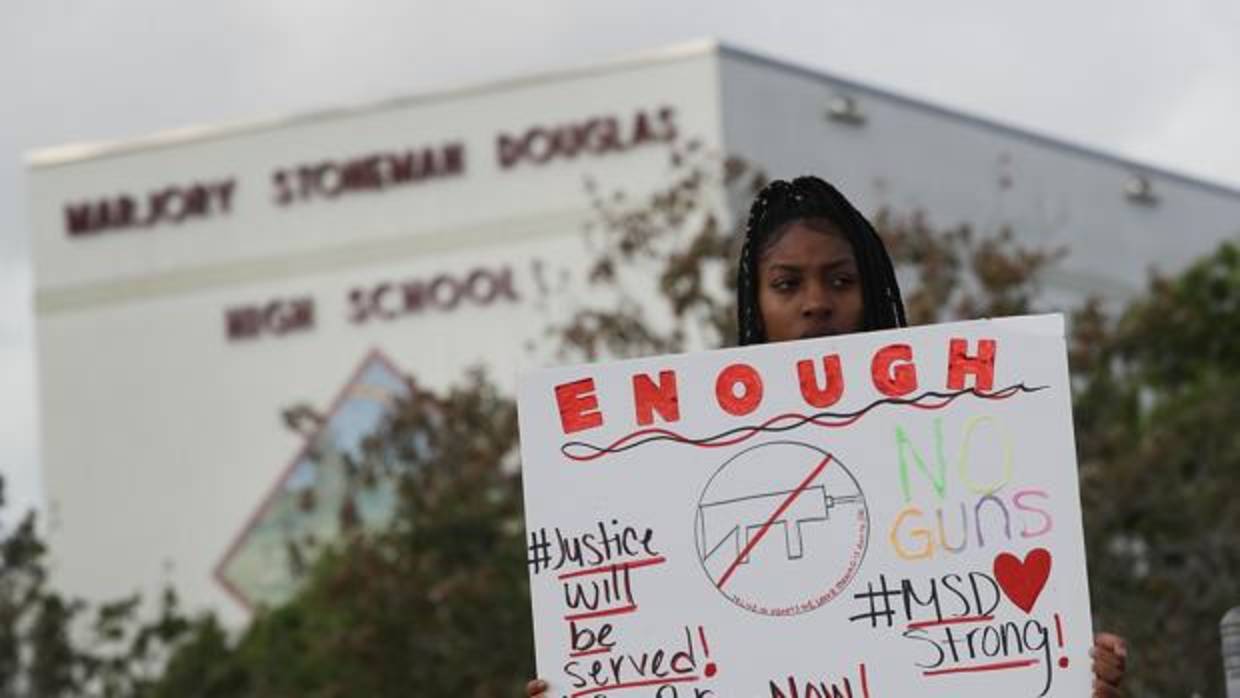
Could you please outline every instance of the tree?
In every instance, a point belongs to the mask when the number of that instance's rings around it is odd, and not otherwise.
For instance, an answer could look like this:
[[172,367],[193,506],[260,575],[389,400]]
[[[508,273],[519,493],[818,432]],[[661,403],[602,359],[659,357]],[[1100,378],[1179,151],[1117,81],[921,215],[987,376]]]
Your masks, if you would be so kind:
[[1148,293],[1111,324],[1093,306],[1079,314],[1072,355],[1080,387],[1075,408],[1095,614],[1104,623],[1129,637],[1136,657],[1130,683],[1133,695],[1221,695],[1223,688],[1218,622],[1225,611],[1240,600],[1240,432],[1235,427],[1240,421],[1240,248],[1228,243],[1175,279],[1155,278]]
[[401,505],[392,526],[374,534],[355,529],[350,539],[328,549],[302,590],[286,605],[261,611],[232,650],[215,627],[205,627],[171,662],[163,682],[149,697],[316,698],[363,695],[376,698],[417,695],[472,696],[482,698],[517,695],[532,672],[532,635],[522,526],[520,481],[516,471],[516,414],[514,400],[501,394],[483,373],[472,373],[462,385],[440,396],[420,390],[398,407],[389,423],[366,443],[365,466],[398,482]]
[[[35,514],[27,513],[13,531],[8,531],[0,544],[0,695],[48,698],[93,696],[115,698],[135,695],[157,680],[169,648],[190,629],[191,624],[179,611],[175,595],[169,591],[161,598],[155,618],[144,618],[139,598],[134,597],[92,607],[80,600],[68,598],[49,587],[45,545],[38,536]],[[0,481],[0,506],[3,502],[3,487]]]

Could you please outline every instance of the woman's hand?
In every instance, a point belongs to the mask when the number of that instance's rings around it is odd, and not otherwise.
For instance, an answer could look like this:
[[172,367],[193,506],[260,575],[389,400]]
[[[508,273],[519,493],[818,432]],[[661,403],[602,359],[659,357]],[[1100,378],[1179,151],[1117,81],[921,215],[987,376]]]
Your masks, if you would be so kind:
[[1120,688],[1126,669],[1126,659],[1127,651],[1126,642],[1119,636],[1108,633],[1097,633],[1091,653],[1094,678],[1092,696],[1096,698],[1120,698]]
[[529,681],[526,687],[526,694],[527,698],[546,698],[547,694],[546,692],[549,687],[546,681],[539,679]]

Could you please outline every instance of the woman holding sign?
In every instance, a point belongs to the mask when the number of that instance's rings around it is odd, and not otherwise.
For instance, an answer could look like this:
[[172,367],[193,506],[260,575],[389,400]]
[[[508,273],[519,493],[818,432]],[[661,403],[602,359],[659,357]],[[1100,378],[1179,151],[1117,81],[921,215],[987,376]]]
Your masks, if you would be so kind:
[[[805,176],[789,181],[775,180],[761,190],[751,207],[738,266],[737,287],[738,343],[744,345],[903,327],[907,325],[901,294],[888,253],[872,226],[834,187],[817,177]],[[1116,698],[1125,669],[1126,645],[1121,637],[1100,632],[1092,649],[1095,698]],[[533,698],[547,697],[548,684],[540,679],[527,684],[527,695]]]

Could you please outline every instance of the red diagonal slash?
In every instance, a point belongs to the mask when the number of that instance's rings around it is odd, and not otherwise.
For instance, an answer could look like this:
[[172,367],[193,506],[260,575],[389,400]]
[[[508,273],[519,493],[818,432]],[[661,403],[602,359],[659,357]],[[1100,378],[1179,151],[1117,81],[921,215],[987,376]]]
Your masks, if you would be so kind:
[[717,584],[717,588],[722,589],[741,562],[767,533],[773,524],[809,486],[825,468],[832,459],[831,454],[827,454],[824,458],[813,470],[786,498],[749,541],[722,576]]

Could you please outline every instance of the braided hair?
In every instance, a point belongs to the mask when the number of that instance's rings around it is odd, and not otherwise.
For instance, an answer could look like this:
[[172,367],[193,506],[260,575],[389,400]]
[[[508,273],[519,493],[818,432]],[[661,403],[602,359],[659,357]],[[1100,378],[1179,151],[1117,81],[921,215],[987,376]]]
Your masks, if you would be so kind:
[[842,233],[851,245],[857,264],[863,293],[863,331],[907,326],[903,303],[891,261],[881,240],[871,225],[834,186],[814,176],[801,176],[790,181],[773,180],[760,191],[751,206],[738,266],[737,290],[738,344],[743,345],[767,342],[758,302],[758,263],[763,254],[793,222],[805,222],[815,229],[825,229],[825,223]]

